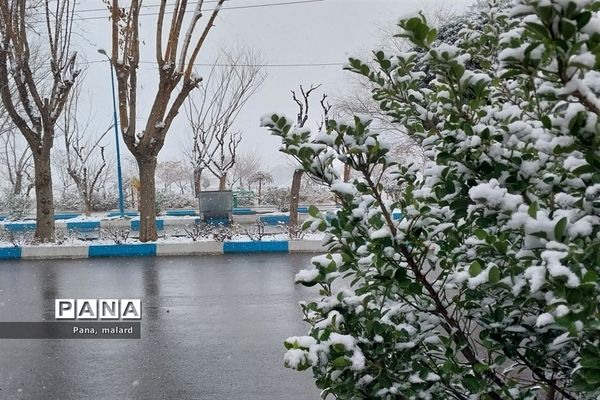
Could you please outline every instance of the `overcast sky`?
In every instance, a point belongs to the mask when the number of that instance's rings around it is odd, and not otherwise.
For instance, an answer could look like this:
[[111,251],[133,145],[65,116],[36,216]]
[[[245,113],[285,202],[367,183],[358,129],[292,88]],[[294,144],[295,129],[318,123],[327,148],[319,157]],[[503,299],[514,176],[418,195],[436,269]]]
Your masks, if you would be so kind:
[[[213,61],[219,49],[240,45],[260,50],[263,60],[269,64],[315,64],[332,63],[343,64],[349,56],[364,55],[384,42],[386,34],[398,19],[424,10],[428,13],[445,12],[461,12],[470,0],[443,1],[439,0],[326,0],[295,4],[226,10],[225,8],[294,2],[302,0],[228,0],[197,61],[208,64]],[[275,172],[278,182],[289,170],[278,151],[279,141],[257,125],[260,117],[267,112],[277,111],[295,115],[296,110],[289,91],[299,85],[322,84],[320,92],[336,97],[348,87],[351,73],[342,70],[341,65],[326,66],[267,67],[268,75],[264,85],[247,104],[237,120],[237,127],[243,131],[242,152],[257,152],[268,168]],[[89,103],[94,116],[93,125],[97,130],[102,130],[112,121],[112,108],[108,65],[97,52],[98,48],[110,49],[110,21],[103,17],[108,14],[100,0],[85,0],[78,6],[80,19],[76,21],[76,44],[82,60],[89,62],[83,83],[82,102]],[[157,78],[156,66],[142,63],[140,75],[138,126],[144,123],[150,102],[154,97]],[[186,118],[182,110],[168,134],[160,159],[182,159],[181,144],[189,131],[186,127]],[[157,16],[143,16],[141,20],[141,38],[145,43],[141,52],[141,61],[154,62],[153,30]],[[143,3],[148,6],[159,4],[158,0],[147,0]],[[141,12],[155,13],[158,8],[152,7]],[[206,9],[213,8],[214,2],[207,0]]]

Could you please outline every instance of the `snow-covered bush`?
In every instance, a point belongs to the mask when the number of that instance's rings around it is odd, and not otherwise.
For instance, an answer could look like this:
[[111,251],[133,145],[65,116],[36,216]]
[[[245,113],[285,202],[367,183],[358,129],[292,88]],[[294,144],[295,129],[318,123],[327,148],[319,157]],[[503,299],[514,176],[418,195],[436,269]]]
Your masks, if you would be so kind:
[[289,211],[290,195],[290,188],[282,187],[269,187],[271,188],[264,189],[262,195],[262,204],[274,206],[280,211],[285,212]]
[[198,199],[192,195],[188,194],[181,194],[180,192],[165,191],[161,192],[161,197],[164,198],[164,208],[167,209],[198,208]]
[[15,247],[20,247],[34,243],[34,235],[32,231],[22,231],[16,232],[8,230],[4,227],[0,225],[0,242],[6,242],[10,244]]
[[248,227],[244,228],[244,232],[251,241],[262,241],[265,236],[267,236],[266,229],[265,231],[266,226],[264,222],[257,220],[255,224],[249,228]]
[[100,238],[107,240],[113,240],[114,244],[118,245],[126,243],[128,239],[131,232],[130,227],[117,226],[108,226],[102,228],[100,232]]
[[219,224],[215,226],[211,224],[212,232],[212,236],[215,241],[219,242],[223,242],[226,240],[231,240],[234,236],[238,234],[239,228],[237,225],[231,224],[227,225]]
[[171,191],[167,190],[160,190],[156,192],[156,202],[157,212],[159,213],[167,209],[195,208],[199,207],[198,206],[198,200],[194,196]]
[[192,224],[190,227],[184,227],[183,230],[187,237],[191,238],[195,242],[201,239],[207,239],[211,237],[213,233],[213,226],[209,224],[202,222]]
[[247,197],[240,197],[237,204],[239,208],[240,207],[251,207],[255,205],[255,201],[251,198]]
[[7,214],[8,218],[16,220],[22,219],[30,213],[32,205],[32,199],[28,196],[24,194],[19,194],[7,193],[1,201],[1,207],[3,212]]
[[62,211],[82,211],[84,208],[83,201],[79,193],[75,190],[65,190],[57,196],[55,196],[55,209]]
[[156,191],[155,196],[156,212],[157,216],[159,214],[167,208],[168,208],[168,204],[170,196],[169,192],[163,191]]
[[[300,190],[299,199],[299,204],[317,204],[332,203],[332,196],[327,187],[318,184],[308,179],[302,181]],[[290,187],[270,187],[263,190],[261,203],[274,206],[281,212],[288,212],[290,203]]]
[[119,200],[118,191],[108,191],[100,193],[96,192],[92,194],[92,211],[107,211],[117,209],[119,205]]
[[307,231],[300,226],[298,225],[282,224],[282,228],[289,240],[302,240],[305,236],[307,232]]
[[308,205],[313,204],[327,204],[333,202],[333,197],[328,187],[317,183],[310,179],[305,179],[301,182],[301,186],[299,196],[299,203]]
[[[283,139],[284,151],[296,158],[307,173],[329,185],[343,206],[332,220],[313,207],[305,227],[327,232],[328,254],[313,258],[312,267],[297,274],[296,281],[307,286],[319,285],[321,298],[301,304],[306,321],[312,325],[308,336],[287,338],[285,365],[301,370],[311,367],[318,387],[340,399],[597,399],[600,395],[600,97],[600,2],[588,0],[522,0],[508,9],[489,8],[481,15],[485,22],[478,31],[464,27],[455,45],[436,43],[436,31],[420,16],[400,21],[401,34],[421,50],[393,55],[375,51],[373,64],[351,59],[347,68],[375,82],[374,98],[425,150],[426,161],[423,168],[390,162],[389,148],[369,127],[370,121],[358,117],[346,122],[332,120],[311,140],[310,131],[293,127],[293,120],[277,114],[264,117],[261,123]],[[404,192],[400,201],[384,200],[380,173],[392,170]],[[350,183],[342,182],[332,164],[336,158],[362,175]],[[424,83],[421,65],[425,63],[436,79]],[[394,211],[402,212],[403,219],[395,220]]]
[[[84,212],[86,207],[84,200],[79,192],[75,190],[67,190],[60,194],[55,201],[55,209],[65,211],[75,211]],[[102,211],[106,211],[118,208],[118,193],[116,192],[105,191],[107,192],[96,192],[92,193],[91,198],[90,211],[94,211],[98,212]]]

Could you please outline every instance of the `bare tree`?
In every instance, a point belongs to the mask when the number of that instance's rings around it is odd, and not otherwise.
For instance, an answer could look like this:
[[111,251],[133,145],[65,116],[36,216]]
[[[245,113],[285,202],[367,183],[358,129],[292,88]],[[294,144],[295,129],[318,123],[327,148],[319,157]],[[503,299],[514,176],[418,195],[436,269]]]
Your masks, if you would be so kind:
[[237,151],[241,138],[241,132],[233,128],[235,121],[241,110],[252,95],[260,88],[266,77],[264,69],[260,64],[260,58],[255,52],[245,49],[239,49],[230,52],[222,50],[220,54],[197,95],[190,97],[186,112],[192,131],[192,138],[187,153],[191,155],[191,162],[196,172],[196,182],[200,182],[202,170],[207,169],[219,179],[219,190],[225,190],[227,185],[227,175],[232,169],[236,162]]
[[362,79],[354,79],[349,87],[350,89],[335,98],[333,110],[336,116],[347,117],[352,117],[355,115],[368,115],[373,121],[371,127],[381,133],[387,133],[399,136],[406,136],[401,126],[393,121],[391,117],[382,111],[377,101],[373,99],[372,92],[374,88],[373,84]]
[[[203,173],[205,169],[205,162],[207,155],[207,149],[200,145],[202,141],[200,137],[201,133],[199,130],[194,129],[192,124],[190,123],[192,134],[190,138],[186,136],[185,140],[181,145],[181,150],[185,157],[192,167],[192,182],[193,192],[195,196],[198,196],[203,187]],[[189,122],[189,110],[192,106],[190,103],[188,107],[184,106],[186,114]]]
[[185,167],[183,161],[179,160],[178,161],[170,160],[169,161],[159,162],[157,168],[157,178],[162,182],[164,191],[172,191],[172,186],[175,186],[182,195],[184,194],[188,186],[190,175],[189,169]]
[[[205,161],[207,157],[208,151],[201,143],[205,141],[200,130],[194,129],[192,124],[192,135],[187,144],[182,145],[182,151],[192,167],[192,183],[194,194],[197,197],[204,187],[203,182],[203,173],[206,168],[205,165]],[[188,108],[186,108],[186,114],[188,114]]]
[[207,163],[205,164],[208,170],[218,179],[220,191],[226,190],[227,174],[235,164],[236,160],[237,150],[241,141],[241,132],[239,131],[231,132],[221,131],[213,137],[214,149]]
[[241,189],[246,189],[250,190],[250,179],[261,170],[261,158],[256,152],[243,152],[236,155],[236,162],[228,176],[228,185],[232,190],[235,186]]
[[[168,131],[185,100],[193,90],[199,86],[201,78],[194,73],[194,64],[225,0],[219,0],[199,36],[195,35],[199,20],[203,15],[201,11],[204,0],[196,0],[193,14],[185,31],[183,31],[185,14],[188,9],[188,0],[178,0],[174,3],[168,3],[164,0],[160,3],[156,25],[156,35],[155,52],[159,77],[158,86],[150,112],[142,131],[138,130],[136,122],[137,112],[137,93],[138,87],[137,72],[140,60],[139,18],[142,0],[131,0],[128,6],[121,7],[118,0],[105,0],[111,12],[112,28],[112,64],[115,68],[118,88],[119,108],[121,131],[125,144],[136,160],[138,166],[140,183],[140,229],[139,240],[143,242],[156,240],[158,236],[156,228],[156,206],[155,175],[158,155],[163,146]],[[165,43],[163,36],[167,6],[172,14]]]
[[[321,85],[311,85],[309,89],[305,91],[304,86],[300,85],[300,91],[301,97],[299,98],[294,90],[291,91],[293,100],[298,105],[298,111],[296,125],[297,128],[304,127],[308,120],[309,116],[310,97],[313,92],[318,89]],[[290,227],[295,228],[298,224],[298,209],[303,170],[299,169],[296,169],[293,174],[292,182],[290,192]],[[327,95],[323,95],[321,102],[321,105],[323,109],[323,116],[319,123],[319,129],[321,129],[326,122],[328,113],[331,107],[326,102]]]
[[109,125],[105,130],[98,135],[94,135],[89,132],[91,116],[89,113],[85,119],[78,111],[80,90],[75,90],[67,105],[63,120],[59,127],[64,139],[65,165],[62,166],[74,183],[83,204],[85,214],[90,215],[93,208],[94,198],[104,186],[109,175],[104,147],[102,143],[107,134],[113,129],[113,124]]
[[[55,126],[63,110],[70,92],[79,73],[75,66],[76,54],[70,47],[72,24],[75,1],[65,0],[45,1],[43,5],[45,19],[43,25],[34,27],[44,32],[34,32],[28,17],[28,8],[32,5],[26,0],[0,0],[0,32],[2,42],[0,52],[0,93],[4,107],[16,127],[25,138],[32,152],[34,167],[36,202],[36,226],[35,239],[46,242],[54,240],[54,205],[52,188],[51,161],[50,155],[55,133]],[[34,34],[48,39],[46,58],[50,76],[40,83],[39,76],[48,70],[35,71],[29,37]],[[13,85],[16,91],[10,90]]]
[[4,167],[2,173],[11,186],[11,193],[17,195],[22,194],[24,189],[27,196],[33,187],[32,166],[32,155],[28,146],[23,146],[18,139],[18,134],[13,130],[7,130],[1,135],[3,143],[3,150],[0,159]]
[[250,185],[255,183],[258,184],[258,204],[260,205],[262,201],[262,188],[264,184],[273,183],[274,179],[272,175],[268,172],[264,171],[259,171],[250,177],[249,181]]

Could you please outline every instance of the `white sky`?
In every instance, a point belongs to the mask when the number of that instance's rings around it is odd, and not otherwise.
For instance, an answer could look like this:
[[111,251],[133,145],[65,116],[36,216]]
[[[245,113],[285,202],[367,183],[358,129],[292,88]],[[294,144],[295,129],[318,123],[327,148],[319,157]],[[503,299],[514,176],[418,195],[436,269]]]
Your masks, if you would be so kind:
[[[288,2],[297,0],[228,0],[197,61],[201,63],[212,63],[219,48],[240,45],[258,49],[267,64],[344,63],[349,56],[366,54],[383,43],[386,35],[384,31],[392,28],[397,20],[423,10],[428,13],[443,12],[460,12],[471,0],[444,1],[440,0],[328,0],[310,3],[229,10],[225,8],[231,7]],[[265,129],[259,127],[259,118],[267,112],[278,111],[294,116],[296,109],[289,92],[300,85],[323,84],[320,92],[335,97],[345,90],[352,74],[342,70],[342,66],[321,66],[317,67],[267,67],[268,76],[263,86],[248,103],[238,118],[237,127],[243,131],[242,150],[259,153],[267,167],[280,180],[291,171],[278,151],[280,140],[269,135]],[[110,23],[108,18],[94,19],[88,18],[108,15],[108,11],[84,11],[104,8],[101,0],[84,0],[78,7],[80,16],[88,19],[76,21],[76,30],[79,34],[74,40],[82,60],[90,61],[83,85],[82,102],[90,99],[94,117],[93,127],[103,131],[112,120],[112,108],[108,65],[97,52],[98,48],[110,49]],[[139,81],[143,83],[138,92],[139,109],[138,123],[141,128],[147,115],[145,111],[154,95],[157,78],[154,65],[142,63]],[[185,114],[182,109],[168,134],[160,159],[182,159],[181,144],[187,134]],[[153,27],[157,16],[141,17],[141,39],[146,42],[141,52],[141,61],[154,61]],[[159,0],[145,0],[144,5],[157,5]],[[150,8],[142,12],[156,12],[158,8]],[[215,3],[206,3],[208,9]]]

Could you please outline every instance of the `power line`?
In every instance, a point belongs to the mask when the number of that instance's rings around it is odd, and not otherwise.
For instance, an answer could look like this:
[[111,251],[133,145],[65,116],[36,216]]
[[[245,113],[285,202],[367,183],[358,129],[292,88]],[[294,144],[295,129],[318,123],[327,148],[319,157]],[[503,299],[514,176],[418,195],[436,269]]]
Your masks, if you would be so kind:
[[[341,67],[346,65],[346,63],[336,62],[320,62],[318,63],[280,63],[248,64],[231,64],[209,63],[194,63],[194,66],[219,67],[253,67],[276,68],[297,67],[301,68],[306,67],[328,67],[332,66]],[[95,64],[99,63],[108,62],[107,60],[96,60],[92,61],[79,62],[81,64]],[[139,64],[149,64],[156,65],[157,63],[153,61],[140,61]]]
[[[299,0],[297,1],[291,1],[276,3],[270,3],[250,5],[240,6],[224,7],[220,8],[221,11],[230,10],[243,9],[260,8],[276,6],[281,6],[302,4],[322,2],[326,0]],[[77,20],[92,20],[105,19],[111,16],[108,15],[104,16],[84,17],[78,17]],[[159,12],[153,12],[149,13],[140,13],[139,16],[155,16],[159,15]],[[213,11],[217,9],[215,8],[202,10],[204,12]],[[165,11],[164,15],[173,14],[173,11]],[[189,10],[185,10],[185,13],[196,11],[190,8]]]
[[[104,8],[86,9],[76,10],[77,13],[95,12],[106,11],[109,9],[105,6]],[[161,6],[161,4],[142,4],[141,8],[157,8]],[[217,3],[221,0],[204,0],[203,2],[204,4],[211,3]],[[232,1],[254,1],[252,0],[225,0],[225,3],[228,3]],[[176,5],[176,3],[167,3],[166,5],[167,7]]]

